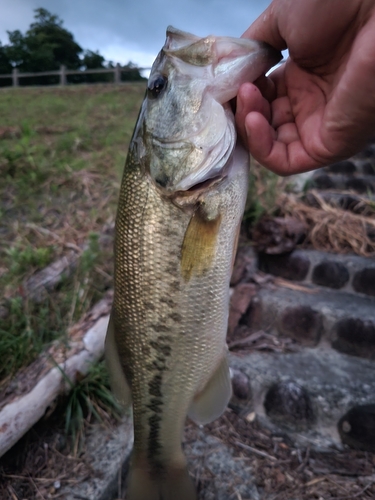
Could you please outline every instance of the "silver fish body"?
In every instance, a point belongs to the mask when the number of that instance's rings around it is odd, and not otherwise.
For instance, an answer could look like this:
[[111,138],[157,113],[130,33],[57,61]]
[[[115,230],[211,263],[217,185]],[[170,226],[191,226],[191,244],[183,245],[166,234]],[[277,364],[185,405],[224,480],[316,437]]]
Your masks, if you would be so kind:
[[258,77],[279,60],[277,52],[249,40],[209,37],[202,39],[168,27],[166,42],[152,69],[148,85],[148,93],[143,104],[130,147],[122,181],[116,225],[115,250],[115,296],[106,343],[106,354],[115,391],[123,401],[131,399],[133,406],[134,430],[134,446],[127,498],[131,500],[194,500],[195,492],[189,478],[181,445],[181,439],[187,414],[200,425],[213,420],[223,412],[232,393],[226,354],[226,337],[229,297],[229,283],[238,234],[247,194],[248,155],[236,141],[233,114],[228,103],[236,94],[240,83]]

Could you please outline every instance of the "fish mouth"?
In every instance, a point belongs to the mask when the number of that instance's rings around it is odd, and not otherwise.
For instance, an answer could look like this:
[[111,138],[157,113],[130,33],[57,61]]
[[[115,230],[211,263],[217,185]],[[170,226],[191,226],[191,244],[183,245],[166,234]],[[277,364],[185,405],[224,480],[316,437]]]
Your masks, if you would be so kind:
[[171,197],[175,200],[180,200],[185,199],[186,203],[193,202],[197,201],[201,196],[214,188],[216,188],[224,182],[227,178],[230,172],[231,167],[233,164],[233,155],[231,154],[226,163],[222,168],[217,175],[207,178],[191,186],[187,189],[182,190],[178,190],[173,193]]

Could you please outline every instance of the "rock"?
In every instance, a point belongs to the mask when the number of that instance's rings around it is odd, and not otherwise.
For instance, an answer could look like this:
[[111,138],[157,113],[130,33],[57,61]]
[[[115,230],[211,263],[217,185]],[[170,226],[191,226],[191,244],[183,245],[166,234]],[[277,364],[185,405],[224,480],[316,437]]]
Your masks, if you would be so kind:
[[242,281],[248,281],[256,271],[256,257],[254,253],[253,248],[248,245],[247,246],[239,247],[236,257],[231,277],[230,286],[234,287]]
[[337,173],[349,175],[354,174],[356,170],[356,166],[355,165],[352,161],[348,160],[344,160],[330,165],[326,168],[327,171],[333,173]]
[[260,253],[258,257],[258,265],[260,270],[283,278],[295,281],[301,281],[305,279],[308,273],[310,265],[309,259],[301,252],[297,250],[291,253],[280,255],[268,255],[264,253]]
[[[248,310],[241,321],[246,324],[249,328],[266,331],[277,335],[282,334],[297,340],[307,346],[314,346],[319,340],[319,344],[331,345],[342,352],[368,357],[373,357],[374,351],[370,347],[372,335],[367,328],[373,329],[375,324],[375,305],[374,298],[342,291],[334,292],[325,288],[313,289],[307,285],[296,288],[293,282],[292,287],[288,287],[286,282],[285,286],[269,284],[260,288],[250,304]],[[357,340],[358,338],[358,349],[353,348]],[[366,320],[368,326],[365,327],[362,318]],[[367,338],[366,343],[361,339]],[[353,329],[353,325],[359,325]]]
[[[256,500],[260,500],[260,496],[255,484],[255,480],[248,468],[245,459],[235,459],[229,447],[220,440],[205,433],[204,430],[199,430],[196,437],[185,450],[188,460],[189,469],[193,472],[198,471],[201,478],[201,484],[198,485],[199,494],[198,496],[199,500],[226,500],[238,498]],[[210,479],[204,480],[205,477]]]
[[375,453],[375,404],[370,404],[368,405],[356,406],[350,409],[340,420],[338,424],[338,429],[343,443],[353,448]]
[[313,180],[313,186],[319,189],[330,189],[334,188],[334,183],[331,177],[328,175],[324,173],[319,173],[318,175],[314,175]]
[[257,289],[256,284],[243,283],[236,286],[231,297],[230,302],[230,308],[228,324],[228,336],[230,337],[233,335],[234,331],[238,325],[240,320],[244,314],[247,310],[252,299],[256,293]]
[[253,233],[253,240],[258,252],[275,255],[290,252],[295,248],[298,243],[302,241],[306,233],[306,225],[293,217],[273,217],[266,216],[261,218],[254,228]]
[[370,267],[363,269],[355,274],[352,285],[355,291],[369,295],[375,296],[375,267]]
[[309,306],[303,305],[286,308],[281,314],[278,324],[278,329],[279,333],[286,335],[298,341],[303,345],[312,347],[317,345],[320,339],[322,326],[322,319],[320,314]]
[[364,175],[375,175],[375,170],[374,165],[369,162],[365,162],[367,163],[362,164],[362,171]]
[[122,492],[118,489],[125,490],[125,478],[128,470],[131,451],[133,444],[133,436],[132,419],[128,416],[124,416],[122,423],[117,428],[106,428],[99,424],[97,424],[93,427],[92,431],[86,440],[85,460],[90,464],[94,472],[86,481],[82,481],[79,485],[65,487],[59,490],[59,497],[65,500],[87,499],[94,500],[111,500],[120,497]]
[[[339,353],[331,349],[319,348],[307,349],[291,354],[267,353],[256,352],[240,356],[233,353],[229,356],[231,369],[239,370],[247,376],[251,387],[252,397],[251,402],[243,401],[243,411],[255,413],[258,422],[275,433],[285,434],[294,442],[304,447],[311,445],[315,449],[328,450],[333,446],[342,448],[342,443],[337,427],[339,421],[352,407],[373,404],[375,391],[375,367],[371,361]],[[298,414],[305,419],[300,427],[298,423]],[[289,410],[295,415],[287,415]]]
[[340,289],[348,282],[350,277],[348,269],[342,263],[326,260],[316,266],[313,271],[312,278],[313,283],[318,284],[316,285],[324,286],[336,289]]
[[295,429],[300,429],[305,428],[314,421],[314,414],[308,392],[304,388],[304,387],[293,381],[286,381],[277,383],[271,386],[266,395],[264,404],[267,415],[273,420],[283,425],[291,426]]
[[233,369],[232,372],[232,384],[233,394],[235,398],[242,400],[247,400],[251,399],[251,391],[248,378],[243,372],[239,370]]
[[363,320],[360,318],[345,318],[337,322],[336,329],[337,339],[332,343],[333,348],[341,352],[352,355],[361,356],[365,358],[375,359],[375,323],[370,320]]
[[345,187],[348,189],[352,189],[359,193],[362,193],[373,192],[374,190],[373,184],[369,182],[364,178],[353,178],[351,179],[347,179],[345,183]]

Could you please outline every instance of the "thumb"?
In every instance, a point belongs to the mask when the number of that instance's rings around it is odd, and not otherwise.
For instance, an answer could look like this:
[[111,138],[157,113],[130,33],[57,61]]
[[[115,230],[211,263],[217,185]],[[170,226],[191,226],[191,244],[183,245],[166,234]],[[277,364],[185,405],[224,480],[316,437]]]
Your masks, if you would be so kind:
[[287,47],[286,43],[281,34],[279,28],[279,11],[280,2],[274,0],[269,6],[254,22],[243,34],[242,37],[262,41],[267,43],[280,51],[286,49]]

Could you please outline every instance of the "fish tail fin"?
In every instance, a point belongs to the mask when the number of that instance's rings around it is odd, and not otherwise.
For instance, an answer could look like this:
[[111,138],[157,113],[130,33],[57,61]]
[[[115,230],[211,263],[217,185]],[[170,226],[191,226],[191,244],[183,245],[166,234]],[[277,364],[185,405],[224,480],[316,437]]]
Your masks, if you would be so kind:
[[150,468],[141,467],[136,462],[131,465],[128,479],[127,500],[196,500],[197,498],[194,486],[191,480],[186,466],[170,466],[166,468],[162,468],[160,472],[154,471],[150,472]]

